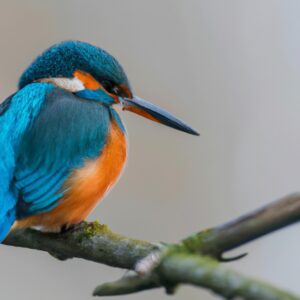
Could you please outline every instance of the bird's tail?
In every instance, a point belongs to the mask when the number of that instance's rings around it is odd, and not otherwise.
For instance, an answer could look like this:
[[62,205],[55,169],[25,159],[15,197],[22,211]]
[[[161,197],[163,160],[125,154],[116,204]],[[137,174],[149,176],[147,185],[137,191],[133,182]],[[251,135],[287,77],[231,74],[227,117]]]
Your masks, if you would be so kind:
[[0,220],[0,243],[3,241],[8,234],[16,219],[15,209],[11,209],[11,210],[7,212],[5,216]]

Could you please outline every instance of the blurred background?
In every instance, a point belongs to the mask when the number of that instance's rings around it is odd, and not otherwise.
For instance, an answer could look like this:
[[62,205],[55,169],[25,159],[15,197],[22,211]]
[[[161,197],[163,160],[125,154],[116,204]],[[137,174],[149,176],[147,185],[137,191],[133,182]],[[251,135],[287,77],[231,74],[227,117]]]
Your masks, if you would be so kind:
[[[268,1],[156,0],[88,0],[54,0],[50,1],[30,0],[2,0],[0,15],[1,50],[0,55],[0,95],[2,100],[15,91],[19,75],[38,54],[52,44],[65,39],[79,39],[104,48],[117,57],[124,67],[137,94],[158,104],[181,117],[201,132],[200,138],[190,136],[127,113],[122,114],[130,137],[130,153],[127,168],[119,183],[89,218],[107,224],[115,231],[129,236],[155,241],[174,242],[194,232],[226,221],[286,194],[300,190],[300,1]],[[61,262],[43,252],[0,246],[1,299],[12,300],[69,299],[73,300],[92,299],[91,292],[97,284],[119,278],[125,271],[77,259]],[[236,253],[246,251],[250,253],[245,259],[228,265],[242,272],[268,281],[300,294],[298,260],[300,249],[299,226],[293,226],[238,249]],[[212,300],[218,298],[207,291],[190,287],[181,287],[173,299],[199,299]],[[162,289],[128,296],[121,299],[170,299]]]

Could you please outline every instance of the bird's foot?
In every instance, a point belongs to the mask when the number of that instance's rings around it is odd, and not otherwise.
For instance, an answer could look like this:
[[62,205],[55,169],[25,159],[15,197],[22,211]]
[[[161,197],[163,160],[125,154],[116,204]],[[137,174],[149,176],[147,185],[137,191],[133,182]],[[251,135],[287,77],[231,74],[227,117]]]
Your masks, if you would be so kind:
[[61,227],[61,229],[60,233],[64,234],[67,233],[73,232],[78,230],[84,227],[85,223],[85,221],[81,221],[80,223],[74,224],[66,224]]

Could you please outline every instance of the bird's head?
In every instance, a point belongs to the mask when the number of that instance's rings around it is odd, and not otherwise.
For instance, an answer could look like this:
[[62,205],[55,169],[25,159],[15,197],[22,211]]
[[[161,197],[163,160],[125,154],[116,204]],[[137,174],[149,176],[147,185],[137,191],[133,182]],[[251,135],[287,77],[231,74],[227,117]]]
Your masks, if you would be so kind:
[[130,111],[152,120],[182,131],[195,135],[199,135],[195,130],[181,120],[155,105],[134,95],[131,88],[129,81],[122,67],[116,59],[108,53],[102,49],[86,43],[78,41],[67,41],[55,45],[49,48],[32,63],[25,71],[22,75],[19,82],[19,88],[22,88],[28,84],[34,82],[49,82],[54,84],[59,87],[69,91],[80,97],[93,101],[98,101],[100,104],[108,106],[115,105],[121,105],[124,110]]

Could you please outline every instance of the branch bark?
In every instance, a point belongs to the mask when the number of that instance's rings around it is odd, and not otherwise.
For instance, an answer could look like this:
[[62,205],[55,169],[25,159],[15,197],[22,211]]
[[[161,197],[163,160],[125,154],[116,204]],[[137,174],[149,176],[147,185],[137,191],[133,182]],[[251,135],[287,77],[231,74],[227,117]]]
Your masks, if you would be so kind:
[[167,257],[155,273],[148,276],[140,276],[132,274],[124,277],[117,281],[112,283],[107,283],[99,286],[94,290],[94,295],[101,296],[108,296],[129,294],[134,292],[151,289],[163,286],[167,287],[169,294],[174,292],[177,284],[184,283],[207,288],[211,290],[215,293],[222,296],[226,299],[234,299],[287,300],[295,300],[299,299],[298,297],[255,279],[247,277],[235,271],[226,269],[213,259],[197,255],[181,253],[183,254],[173,254]]
[[[293,300],[300,298],[289,293],[256,280],[248,278],[234,271],[226,269],[215,259],[221,260],[224,252],[235,248],[264,235],[299,221],[300,217],[300,194],[293,194],[226,224],[200,232],[189,237],[176,244],[166,244],[152,243],[129,238],[112,232],[106,225],[102,225],[96,222],[92,223],[85,223],[77,229],[70,232],[58,234],[47,234],[28,229],[12,231],[3,244],[22,247],[46,251],[57,258],[64,259],[76,257],[121,268],[135,270],[137,265],[142,266],[145,261],[147,266],[144,270],[146,274],[126,277],[116,282],[103,285],[97,288],[95,295],[122,294],[162,286],[166,287],[168,292],[172,292],[177,284],[185,283],[208,288],[227,299],[232,299],[236,297],[240,299]],[[159,259],[149,263],[149,257],[153,257],[154,252]]]
[[57,258],[63,260],[71,258],[79,258],[116,267],[127,269],[133,269],[136,263],[154,251],[160,251],[161,245],[126,237],[111,231],[108,227],[97,222],[92,223],[84,223],[79,227],[74,230],[59,234],[53,233],[43,233],[35,230],[27,229],[16,230],[10,233],[3,243],[7,245],[33,249],[45,251]]
[[196,252],[200,251],[202,254],[206,254],[220,258],[224,252],[231,250],[263,236],[297,222],[300,220],[300,193],[295,193],[282,198],[261,208],[225,224],[216,227],[205,231],[202,231],[183,240],[182,243],[191,251]]

